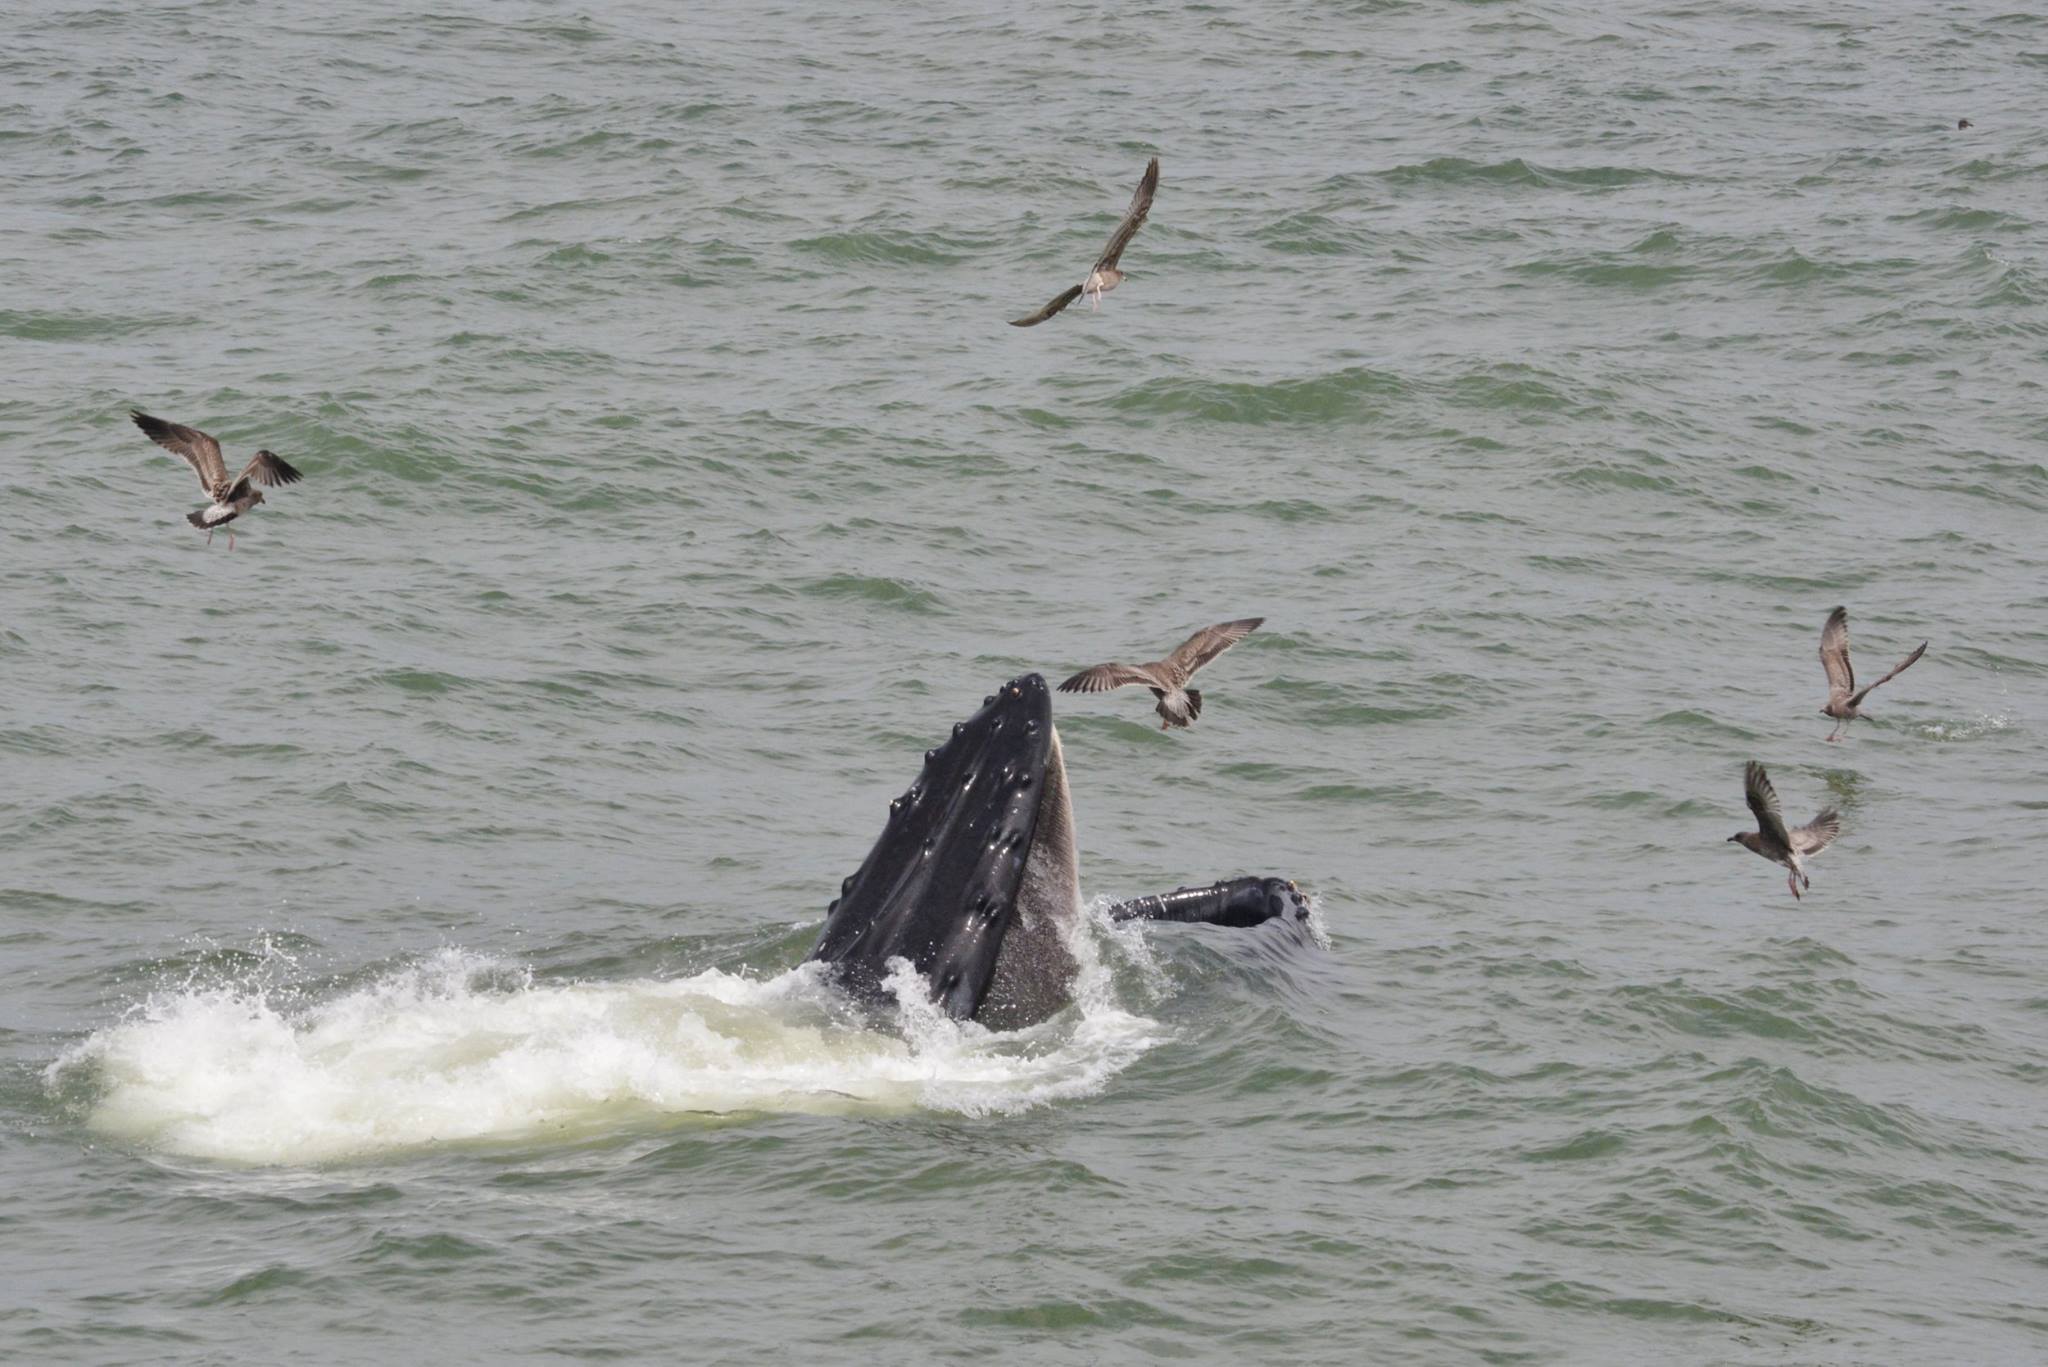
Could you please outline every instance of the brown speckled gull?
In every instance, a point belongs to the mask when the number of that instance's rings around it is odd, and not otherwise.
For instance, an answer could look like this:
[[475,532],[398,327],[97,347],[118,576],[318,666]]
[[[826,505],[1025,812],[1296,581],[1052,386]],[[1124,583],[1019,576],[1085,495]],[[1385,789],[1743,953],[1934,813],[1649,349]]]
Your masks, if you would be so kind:
[[[274,486],[296,483],[303,477],[301,472],[268,450],[260,450],[234,479],[230,481],[219,443],[205,432],[166,421],[135,409],[130,412],[135,425],[159,445],[185,459],[191,465],[212,503],[188,514],[190,524],[207,532],[209,546],[213,532],[228,525],[265,499],[255,484]],[[228,528],[229,550],[234,549],[234,532]]]
[[1807,825],[1787,830],[1781,815],[1775,791],[1763,766],[1752,759],[1745,767],[1745,792],[1747,803],[1759,824],[1759,831],[1732,834],[1727,841],[1739,843],[1753,852],[1788,868],[1788,887],[1797,901],[1801,896],[1801,885],[1810,886],[1804,861],[1819,854],[1839,835],[1840,814],[1832,807],[1822,809]]
[[1010,320],[1013,326],[1030,327],[1046,321],[1084,295],[1089,297],[1093,306],[1099,309],[1101,297],[1129,276],[1117,268],[1122,254],[1148,216],[1158,184],[1160,164],[1155,156],[1150,160],[1126,214],[1112,234],[1084,282],[1068,288],[1038,311],[1021,318]]
[[1820,658],[1830,686],[1828,702],[1821,710],[1822,714],[1837,720],[1838,726],[1826,739],[1833,742],[1842,736],[1849,721],[1862,717],[1859,706],[1870,692],[1893,678],[1919,660],[1929,645],[1924,641],[1887,674],[1858,690],[1851,664],[1846,607],[1836,606],[1825,623],[1819,650]]
[[1059,692],[1099,692],[1133,684],[1149,688],[1158,700],[1155,710],[1162,719],[1162,729],[1188,726],[1201,714],[1202,693],[1185,686],[1196,671],[1261,625],[1264,618],[1249,618],[1208,626],[1196,632],[1162,660],[1140,665],[1108,662],[1080,671],[1059,685]]

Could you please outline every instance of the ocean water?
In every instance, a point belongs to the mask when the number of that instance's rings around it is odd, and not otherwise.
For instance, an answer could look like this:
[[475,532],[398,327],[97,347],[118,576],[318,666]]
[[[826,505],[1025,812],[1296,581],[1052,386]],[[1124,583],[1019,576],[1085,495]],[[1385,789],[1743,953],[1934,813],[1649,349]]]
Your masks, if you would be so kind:
[[[847,8],[452,0],[411,7],[50,2],[0,20],[0,698],[0,1358],[28,1363],[605,1361],[1976,1364],[2048,1361],[2048,541],[2048,16],[2026,6],[1411,3]],[[1198,726],[1166,735],[1134,693],[1058,700],[1090,909],[1072,1009],[1009,1036],[939,1020],[907,982],[898,1019],[866,1026],[800,960],[920,757],[1001,678],[1159,653],[1199,624],[1261,613],[1266,627],[1207,669]],[[182,520],[200,491],[127,421],[135,405],[305,470],[211,547]],[[1300,879],[1317,909],[1305,930],[1110,927],[1105,902],[1243,871]],[[1735,846],[1747,759],[1766,762],[1793,820],[1835,804],[1846,828],[1795,903],[1778,870]],[[1116,293],[1026,332],[1003,325],[1080,278],[1155,153],[1163,183]],[[1865,677],[1932,643],[1834,745],[1814,646],[1834,604],[1847,604]]]

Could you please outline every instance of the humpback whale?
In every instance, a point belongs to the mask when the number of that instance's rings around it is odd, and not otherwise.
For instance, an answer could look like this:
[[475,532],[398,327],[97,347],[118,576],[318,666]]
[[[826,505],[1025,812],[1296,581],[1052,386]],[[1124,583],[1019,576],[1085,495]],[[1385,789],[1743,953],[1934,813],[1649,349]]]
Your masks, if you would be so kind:
[[[857,996],[887,1002],[886,980],[896,959],[907,960],[947,1015],[1004,1030],[1036,1024],[1064,1007],[1077,966],[1067,943],[1082,918],[1072,809],[1060,743],[1052,721],[1050,688],[1033,672],[1005,683],[943,743],[927,752],[918,778],[893,802],[882,834],[833,902],[809,959],[830,965],[842,986]],[[1153,919],[1250,927],[1278,917],[1305,918],[1307,901],[1288,880],[1244,878],[1120,904],[1110,912],[1114,919]]]

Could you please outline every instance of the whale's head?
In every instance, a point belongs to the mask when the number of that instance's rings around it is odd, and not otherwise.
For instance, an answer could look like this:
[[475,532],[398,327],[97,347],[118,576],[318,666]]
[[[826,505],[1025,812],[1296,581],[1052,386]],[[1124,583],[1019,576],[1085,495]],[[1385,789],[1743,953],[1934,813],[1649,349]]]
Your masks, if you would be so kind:
[[1052,722],[1050,689],[1034,672],[1006,682],[926,756],[917,778],[891,804],[885,828],[857,871],[845,880],[810,957],[837,966],[842,984],[861,995],[879,996],[892,959],[906,959],[930,985],[933,999],[954,1017],[1012,1026],[1042,1018],[1062,1004],[1074,968],[1064,938],[1080,912],[1071,811],[1060,747]]

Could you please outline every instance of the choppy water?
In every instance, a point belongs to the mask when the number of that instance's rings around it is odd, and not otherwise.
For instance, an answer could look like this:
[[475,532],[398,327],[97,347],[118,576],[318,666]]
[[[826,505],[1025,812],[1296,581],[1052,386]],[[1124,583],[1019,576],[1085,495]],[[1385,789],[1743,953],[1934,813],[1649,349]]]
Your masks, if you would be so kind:
[[[1355,5],[835,10],[448,2],[430,14],[215,1],[159,6],[38,5],[0,24],[0,479],[0,899],[0,1358],[41,1362],[607,1358],[720,1361],[2020,1362],[2047,1359],[2046,677],[2048,17],[2017,7]],[[1202,723],[1162,736],[1137,696],[1061,701],[1091,900],[1248,870],[1304,880],[1325,937],[1092,927],[1076,1009],[1019,1037],[909,1015],[895,1033],[858,1030],[796,963],[919,756],[999,678],[1169,646],[1187,627],[1251,612],[1270,623],[1208,672]],[[131,403],[285,455],[308,472],[209,551],[183,523],[191,477],[126,424]],[[1847,829],[1796,906],[1773,868],[1731,845],[1749,757],[1768,762],[1793,817],[1837,803]],[[1164,184],[1116,295],[1028,333],[1001,325],[1078,277],[1156,151]],[[1828,745],[1814,642],[1833,604],[1849,604],[1866,675],[1933,640],[1842,746]]]

